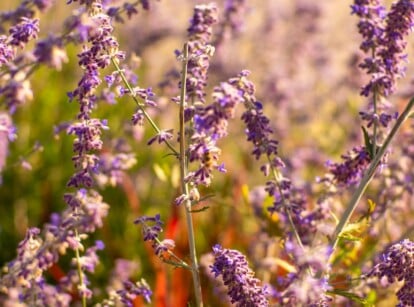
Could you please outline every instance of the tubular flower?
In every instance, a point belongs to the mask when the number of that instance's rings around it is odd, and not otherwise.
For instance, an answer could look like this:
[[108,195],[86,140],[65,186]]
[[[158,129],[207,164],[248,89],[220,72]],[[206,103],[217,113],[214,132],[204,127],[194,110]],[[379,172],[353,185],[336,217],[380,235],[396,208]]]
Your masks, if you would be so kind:
[[236,250],[224,249],[218,244],[213,247],[213,252],[215,259],[213,264],[210,268],[215,277],[221,276],[224,284],[228,290],[228,295],[232,303],[238,306],[252,307],[257,306],[270,306],[266,298],[266,290],[260,285],[260,281],[256,278],[254,278],[254,273],[248,266],[245,256]]
[[398,281],[399,282],[403,281],[404,285],[397,291],[397,297],[399,301],[398,307],[407,306],[413,306],[414,304],[414,249],[414,243],[407,239],[405,239],[393,245],[384,253],[379,262],[367,276],[377,276],[382,282],[391,284]]

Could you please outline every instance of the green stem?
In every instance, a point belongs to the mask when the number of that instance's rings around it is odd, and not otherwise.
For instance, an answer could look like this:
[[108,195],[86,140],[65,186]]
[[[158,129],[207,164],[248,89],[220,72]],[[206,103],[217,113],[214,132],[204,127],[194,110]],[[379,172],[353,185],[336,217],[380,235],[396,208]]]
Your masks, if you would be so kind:
[[[84,282],[83,273],[80,261],[80,256],[79,249],[77,246],[75,249],[75,253],[77,265],[77,270],[79,278],[79,284],[80,288],[84,288]],[[83,291],[81,296],[82,300],[82,306],[85,307],[87,306],[86,301],[86,296],[84,292]],[[76,239],[80,242],[80,238],[77,230],[75,227],[75,235]]]
[[292,216],[287,204],[281,188],[279,182],[282,175],[280,173],[273,165],[271,162],[270,156],[268,154],[267,157],[269,163],[271,167],[273,177],[276,183],[276,185],[279,191],[280,197],[281,195],[284,210],[288,218],[289,222],[290,225],[294,235],[301,249],[304,250],[304,246],[302,242],[299,234],[294,223]]
[[402,125],[410,115],[411,110],[414,104],[414,98],[412,98],[407,105],[402,113],[398,118],[395,124],[390,132],[386,138],[382,146],[378,148],[378,152],[373,154],[375,154],[373,160],[352,197],[335,230],[331,242],[333,250],[334,251],[339,241],[342,232],[348,223],[362,196],[368,185],[372,179],[379,164],[389,146],[391,142]]
[[[377,147],[377,134],[378,124],[377,115],[377,111],[378,103],[377,105],[378,97],[378,91],[376,86],[374,87],[373,96],[373,109],[374,115],[373,128],[372,147],[372,155],[374,156],[376,155]],[[376,51],[374,46],[372,49],[372,53],[371,55],[374,60],[375,56]]]
[[[120,75],[122,80],[129,91],[130,92],[133,99],[136,104],[140,109],[143,112],[144,116],[156,132],[156,133],[160,133],[161,131],[156,124],[152,119],[148,113],[146,112],[143,104],[139,102],[132,87],[126,78],[125,74],[124,73],[120,68],[117,62],[118,61],[115,61],[113,57],[111,57],[111,61]],[[167,145],[174,154],[174,155],[178,156],[179,154],[175,148],[173,146],[168,140],[165,140],[166,145]]]
[[[188,183],[185,182],[185,177],[187,173],[187,165],[185,141],[186,140],[185,133],[185,128],[184,115],[186,95],[186,85],[188,61],[188,44],[185,42],[183,50],[182,78],[181,81],[180,106],[179,122],[180,126],[179,139],[180,137],[180,174],[182,193],[188,196],[189,194],[189,190]],[[200,307],[203,306],[202,297],[201,285],[198,266],[198,262],[196,253],[194,229],[191,210],[191,200],[187,197],[185,204],[185,213],[189,242],[189,246],[191,262],[191,267],[196,305]]]
[[377,103],[378,95],[377,90],[374,90],[373,97],[373,109],[374,115],[373,128],[372,147],[372,155],[374,156],[376,155],[377,147],[377,136],[378,122],[376,116],[377,118]]

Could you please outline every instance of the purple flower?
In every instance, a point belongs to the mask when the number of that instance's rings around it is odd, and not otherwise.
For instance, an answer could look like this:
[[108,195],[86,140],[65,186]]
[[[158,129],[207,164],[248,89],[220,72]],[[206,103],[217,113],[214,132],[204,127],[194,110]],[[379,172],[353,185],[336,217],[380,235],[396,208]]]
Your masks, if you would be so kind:
[[149,287],[145,280],[142,279],[141,281],[135,283],[135,284],[129,281],[126,281],[122,284],[124,285],[124,289],[120,290],[117,291],[117,295],[120,297],[120,301],[126,306],[131,307],[135,305],[133,303],[134,299],[138,296],[143,296],[147,303],[150,303],[151,301],[152,292]]
[[62,47],[63,45],[61,38],[57,38],[51,35],[48,38],[38,41],[35,48],[34,53],[38,61],[46,64],[53,68],[58,69],[56,70],[61,70],[62,64],[67,62],[68,60],[66,52]]
[[266,296],[267,293],[264,287],[260,286],[260,281],[256,278],[254,278],[254,273],[248,266],[245,256],[236,250],[224,249],[218,244],[213,247],[213,252],[215,260],[213,264],[210,268],[215,277],[221,276],[228,291],[228,295],[232,303],[238,306],[245,306],[249,307],[260,306],[269,306]]
[[414,243],[407,239],[403,240],[394,244],[384,253],[379,261],[368,275],[369,276],[375,276],[385,283],[404,282],[404,285],[398,290],[397,295],[399,302],[398,306],[414,306],[414,293],[413,289],[414,283]]
[[25,80],[25,74],[19,72],[12,76],[10,80],[2,87],[0,87],[0,94],[5,98],[4,101],[8,109],[10,114],[14,114],[18,106],[22,105],[24,103],[33,99],[33,94],[29,80]]
[[70,100],[77,99],[80,105],[79,119],[89,119],[91,112],[95,105],[97,98],[95,93],[96,89],[102,81],[99,76],[99,68],[103,69],[109,65],[111,57],[117,60],[121,60],[125,57],[124,53],[118,50],[118,42],[111,34],[113,30],[109,16],[102,13],[102,7],[99,3],[94,3],[94,15],[90,16],[90,24],[88,25],[86,33],[90,47],[86,48],[78,55],[79,59],[79,64],[84,70],[84,74],[77,87],[73,92],[68,93]]
[[22,17],[21,22],[10,29],[10,35],[11,37],[10,44],[14,46],[18,46],[22,47],[32,39],[37,38],[39,30],[39,19],[33,19]]
[[224,164],[219,163],[219,158],[221,151],[217,145],[218,140],[226,136],[227,134],[228,121],[235,116],[236,107],[240,104],[253,99],[254,87],[252,83],[245,78],[248,74],[248,71],[243,71],[236,76],[238,77],[231,78],[226,82],[222,82],[220,86],[216,86],[212,95],[213,101],[210,105],[201,105],[191,108],[187,108],[187,116],[194,119],[194,130],[188,150],[190,162],[200,161],[200,164],[198,169],[188,174],[186,181],[198,184],[209,185],[211,182],[213,169],[221,172],[225,172]]
[[99,258],[96,253],[99,250],[103,250],[104,248],[104,243],[101,241],[96,241],[94,246],[87,249],[84,255],[78,258],[80,259],[73,258],[72,262],[77,265],[79,263],[83,271],[87,271],[91,273],[93,273],[95,270],[96,265],[99,263]]
[[91,175],[92,174],[97,172],[99,167],[99,158],[94,154],[89,154],[88,152],[100,150],[102,146],[102,142],[100,138],[103,129],[107,129],[106,122],[95,119],[90,119],[90,120],[72,124],[67,130],[67,134],[75,134],[76,138],[73,146],[75,154],[72,159],[77,170],[77,171],[68,182],[68,186],[80,187],[82,186],[91,187],[93,182]]
[[384,6],[380,4],[380,1],[376,0],[355,0],[353,5],[351,5],[352,14],[357,15],[360,19],[358,25],[358,29],[364,40],[360,47],[365,52],[377,47],[380,43],[382,35],[384,31],[383,27],[384,27],[383,23],[386,15],[386,10]]
[[333,179],[329,180],[342,186],[349,186],[357,184],[363,176],[364,172],[369,165],[371,161],[369,154],[364,147],[354,147],[351,153],[344,154],[341,157],[344,161],[340,163],[336,163],[328,162],[327,165],[331,174],[333,175]]
[[0,67],[4,64],[5,64],[9,62],[14,58],[15,54],[13,47],[9,45],[7,36],[3,35],[0,35]]
[[150,139],[147,143],[147,145],[150,145],[156,141],[160,144],[167,141],[171,140],[173,138],[172,129],[168,130],[162,130],[155,136]]
[[263,109],[261,103],[255,102],[254,106],[249,107],[242,115],[242,119],[246,126],[245,132],[247,136],[247,140],[253,143],[254,147],[252,154],[258,159],[263,155],[271,156],[273,155],[277,156],[278,141],[274,140],[270,138],[273,132],[273,131],[270,127],[270,122],[268,118],[263,114]]
[[188,45],[189,50],[188,75],[186,84],[187,96],[190,97],[193,102],[205,102],[205,96],[204,89],[207,84],[207,71],[209,67],[209,57],[211,56],[213,48],[209,44],[212,34],[212,27],[217,21],[217,8],[215,4],[207,4],[205,5],[199,5],[195,6],[193,16],[190,22],[190,26],[187,31],[188,31],[189,42]]
[[99,173],[95,174],[95,178],[97,182],[100,186],[116,186],[122,182],[125,171],[129,169],[136,164],[135,155],[130,153],[125,153],[121,152],[117,153],[112,153],[106,152],[101,154],[99,158]]
[[371,80],[362,90],[361,94],[367,96],[375,92],[387,97],[394,92],[396,80],[404,75],[406,59],[405,49],[407,44],[405,37],[411,32],[414,20],[414,4],[408,0],[400,0],[392,5],[391,9],[386,15],[385,8],[376,0],[356,0],[352,6],[352,12],[360,17],[360,21],[358,24],[359,31],[365,40],[361,45],[361,49],[369,55],[360,66],[368,72],[371,76]]
[[[141,224],[142,226],[142,230],[144,238],[144,241],[153,241],[158,238],[158,234],[162,231],[162,227],[163,223],[160,218],[160,217],[159,213],[153,217],[147,216],[143,216],[138,218],[133,222],[136,224]],[[153,223],[153,225],[149,227],[148,223]]]

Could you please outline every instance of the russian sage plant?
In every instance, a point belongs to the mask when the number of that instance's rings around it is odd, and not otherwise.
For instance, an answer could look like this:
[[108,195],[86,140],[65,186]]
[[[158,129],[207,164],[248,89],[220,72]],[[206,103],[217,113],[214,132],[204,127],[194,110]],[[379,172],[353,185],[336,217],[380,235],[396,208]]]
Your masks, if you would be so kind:
[[[6,217],[0,217],[0,257],[3,267],[0,277],[0,304],[6,306],[183,306],[322,306],[391,304],[399,306],[414,306],[414,224],[407,224],[414,213],[411,205],[414,158],[412,128],[404,123],[411,117],[414,98],[399,93],[398,84],[409,72],[408,38],[414,24],[414,3],[409,0],[395,0],[389,8],[379,0],[356,0],[348,4],[360,36],[359,50],[351,58],[361,70],[349,66],[347,78],[312,84],[312,74],[300,78],[307,65],[328,75],[329,50],[316,53],[318,37],[324,32],[322,19],[329,4],[294,1],[277,11],[271,2],[230,0],[195,5],[192,1],[180,0],[173,4],[163,1],[68,0],[66,4],[48,0],[22,0],[14,9],[0,12],[0,193]],[[300,146],[295,125],[307,128],[299,140],[311,139],[313,129],[335,130],[335,124],[354,117],[337,145],[330,141],[323,154]],[[321,116],[326,108],[334,109],[330,118],[318,118],[318,124],[305,125],[319,107]],[[163,41],[167,41],[169,54],[157,54]],[[344,98],[327,96],[341,96],[341,87],[349,87]],[[353,98],[364,102],[352,105]]]

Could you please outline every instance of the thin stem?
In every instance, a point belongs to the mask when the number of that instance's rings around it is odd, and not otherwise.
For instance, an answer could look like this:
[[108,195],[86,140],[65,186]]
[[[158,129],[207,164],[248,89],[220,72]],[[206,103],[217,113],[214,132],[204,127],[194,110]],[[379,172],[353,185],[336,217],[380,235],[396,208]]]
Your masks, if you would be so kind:
[[[180,101],[180,109],[179,120],[180,130],[179,134],[180,144],[180,174],[182,193],[188,196],[189,194],[189,190],[188,183],[185,182],[185,178],[187,173],[187,165],[185,141],[185,128],[184,115],[186,95],[186,85],[188,61],[188,44],[185,42],[183,50],[183,57],[181,86]],[[191,262],[191,270],[192,274],[196,306],[203,306],[202,298],[201,285],[198,267],[198,262],[196,252],[194,230],[191,209],[191,201],[188,197],[185,203],[185,212],[187,228],[189,240],[189,246]]]
[[377,111],[377,103],[378,95],[377,90],[374,90],[373,97],[373,109],[374,115],[373,128],[372,147],[372,155],[374,156],[376,155],[377,147],[377,132],[378,128]]
[[[77,269],[79,280],[79,285],[81,289],[84,288],[84,282],[83,273],[80,261],[80,256],[79,249],[77,246],[75,249],[75,253],[77,265]],[[81,294],[82,302],[82,306],[84,307],[88,306],[86,304],[86,296],[84,290]],[[77,230],[75,227],[75,235],[76,239],[80,242],[80,238]]]
[[271,162],[270,156],[268,154],[267,157],[269,163],[271,167],[273,177],[276,183],[276,185],[279,191],[279,193],[282,199],[283,205],[283,207],[287,216],[294,235],[301,249],[304,250],[304,246],[302,242],[299,234],[294,223],[290,210],[288,208],[285,197],[284,196],[281,188],[279,182],[281,175],[279,171],[275,168]]
[[378,152],[374,154],[374,158],[356,190],[351,199],[348,206],[342,216],[334,232],[331,242],[333,250],[334,251],[339,241],[342,232],[348,223],[362,196],[368,185],[372,179],[379,164],[389,146],[391,142],[402,125],[410,115],[411,110],[414,104],[414,98],[412,98],[407,105],[402,113],[398,118],[395,124],[390,132],[386,138],[383,145],[378,148]]
[[[111,56],[111,61],[120,75],[122,80],[127,88],[131,94],[132,97],[137,106],[139,107],[143,114],[146,119],[150,124],[156,132],[158,135],[161,131],[157,125],[152,119],[148,113],[146,112],[143,104],[139,102],[132,87],[128,81],[124,73],[120,68],[116,60],[112,57]],[[168,140],[163,140],[166,144],[174,154],[174,155],[178,156],[179,154],[175,148],[173,146]]]
[[[373,109],[374,115],[373,128],[372,147],[372,155],[374,156],[376,155],[377,147],[377,136],[378,124],[377,115],[378,103],[377,105],[378,99],[378,92],[377,87],[375,87],[373,93]],[[376,54],[375,47],[373,47],[372,50],[372,55],[371,55],[374,60],[375,57],[375,52]]]

